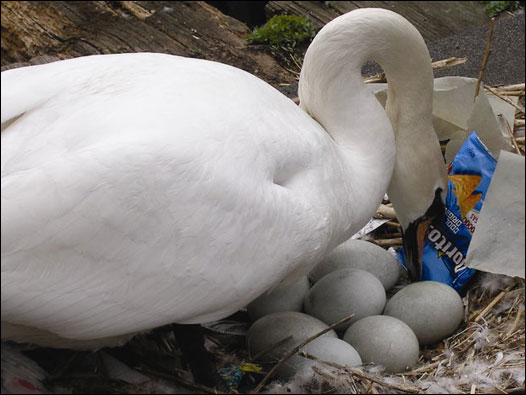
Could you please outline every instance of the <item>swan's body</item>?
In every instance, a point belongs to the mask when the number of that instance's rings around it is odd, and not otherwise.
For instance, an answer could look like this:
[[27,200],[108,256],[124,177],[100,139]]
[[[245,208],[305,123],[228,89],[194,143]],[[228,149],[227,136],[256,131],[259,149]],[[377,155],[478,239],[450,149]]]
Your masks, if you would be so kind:
[[[2,72],[2,338],[45,345],[91,347],[116,343],[134,334],[168,323],[202,323],[230,315],[285,278],[309,271],[322,257],[360,228],[373,214],[393,178],[389,193],[404,227],[426,212],[443,181],[440,152],[431,124],[432,75],[428,52],[417,30],[397,14],[381,10],[359,10],[335,19],[320,32],[307,52],[300,84],[300,107],[261,80],[241,70],[218,63],[159,54],[136,54],[92,56]],[[413,69],[403,72],[376,58],[388,74],[408,78],[399,85],[390,84],[388,111],[395,133],[384,110],[362,83],[358,67],[373,55],[349,44],[348,35],[357,22],[374,29],[376,40],[389,32],[380,54],[404,38],[403,49],[415,52]],[[418,138],[419,151],[409,142],[395,158],[395,140],[406,139],[412,131]],[[403,83],[412,83],[424,92],[410,104]],[[403,109],[415,104],[414,114]]]

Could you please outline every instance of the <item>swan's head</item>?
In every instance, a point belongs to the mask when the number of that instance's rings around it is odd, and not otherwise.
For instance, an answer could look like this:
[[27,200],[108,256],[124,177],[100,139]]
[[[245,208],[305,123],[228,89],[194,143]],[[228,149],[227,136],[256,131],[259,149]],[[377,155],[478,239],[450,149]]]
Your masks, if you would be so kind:
[[442,196],[442,190],[440,187],[436,189],[435,197],[432,203],[423,215],[411,222],[403,231],[403,248],[409,276],[412,281],[419,281],[422,273],[422,264],[424,243],[431,224],[438,227],[445,213],[445,207]]

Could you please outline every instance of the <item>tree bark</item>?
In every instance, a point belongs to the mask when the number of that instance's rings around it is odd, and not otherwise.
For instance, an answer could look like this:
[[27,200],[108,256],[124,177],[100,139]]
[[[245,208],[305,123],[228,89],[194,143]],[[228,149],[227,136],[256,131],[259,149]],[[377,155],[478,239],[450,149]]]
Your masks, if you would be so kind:
[[133,52],[158,52],[217,61],[241,68],[276,86],[294,81],[294,74],[280,66],[264,48],[248,46],[244,38],[250,31],[246,25],[224,14],[204,2],[115,1],[1,1],[1,8],[1,62],[2,66],[13,64],[44,63],[54,57],[62,59],[88,55]]

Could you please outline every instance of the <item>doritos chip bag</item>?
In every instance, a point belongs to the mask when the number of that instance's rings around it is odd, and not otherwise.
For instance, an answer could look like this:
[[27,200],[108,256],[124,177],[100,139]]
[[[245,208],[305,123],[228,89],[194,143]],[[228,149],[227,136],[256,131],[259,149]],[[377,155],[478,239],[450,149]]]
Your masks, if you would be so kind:
[[[480,140],[475,132],[472,132],[458,152],[448,170],[448,188],[445,206],[445,214],[439,226],[431,225],[426,237],[422,258],[422,272],[420,280],[438,281],[449,285],[460,292],[466,283],[476,271],[465,266],[465,261],[469,245],[476,226],[482,205],[496,166],[496,160]],[[402,248],[398,255],[403,265],[407,267]]]

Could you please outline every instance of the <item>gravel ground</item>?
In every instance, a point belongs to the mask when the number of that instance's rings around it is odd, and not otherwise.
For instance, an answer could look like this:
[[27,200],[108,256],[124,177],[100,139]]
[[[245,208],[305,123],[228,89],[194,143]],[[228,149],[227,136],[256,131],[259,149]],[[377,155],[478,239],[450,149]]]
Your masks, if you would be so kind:
[[[520,14],[509,17],[502,17],[497,20],[493,34],[490,54],[483,78],[483,82],[490,85],[521,83],[525,81],[525,14]],[[462,34],[448,37],[428,44],[429,50],[433,60],[438,60],[450,57],[467,57],[468,61],[464,64],[447,69],[435,72],[435,77],[453,75],[477,78],[482,61],[487,33],[490,24],[466,32]]]
[[[501,16],[496,23],[492,38],[491,51],[482,81],[489,85],[505,85],[525,82],[525,14],[516,14],[512,16]],[[481,66],[489,23],[483,26],[469,30],[461,34],[450,36],[427,44],[433,61],[454,57],[465,57],[469,60],[461,65],[442,70],[435,71],[435,77],[454,76],[459,76],[477,78]],[[366,64],[361,71],[365,75],[374,75],[382,70],[375,64]],[[281,89],[284,94],[290,97],[297,97],[297,84],[292,84]]]
[[[491,42],[491,51],[482,81],[489,85],[504,85],[525,82],[525,14],[517,14],[512,16],[504,16],[497,19]],[[450,36],[427,44],[431,57],[434,61],[453,57],[467,57],[467,63],[447,69],[434,71],[435,77],[452,76],[459,76],[477,78],[482,62],[487,34],[489,28],[489,24],[467,31],[461,34]],[[379,72],[376,67],[365,67],[363,71],[366,76]]]

